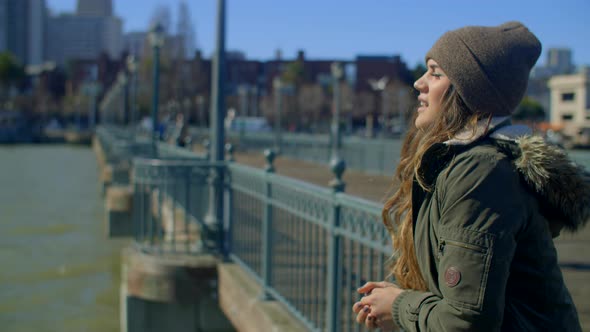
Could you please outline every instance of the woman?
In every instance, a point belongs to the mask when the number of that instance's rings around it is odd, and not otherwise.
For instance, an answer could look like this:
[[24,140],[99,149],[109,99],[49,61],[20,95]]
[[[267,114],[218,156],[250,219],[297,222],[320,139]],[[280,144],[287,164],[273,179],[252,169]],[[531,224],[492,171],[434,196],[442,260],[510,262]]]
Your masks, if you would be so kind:
[[353,307],[358,322],[370,328],[380,327],[384,330],[400,328],[406,331],[581,331],[576,311],[562,277],[552,239],[563,228],[573,231],[586,223],[590,215],[590,184],[584,170],[570,163],[562,151],[546,144],[539,138],[524,134],[522,126],[511,126],[509,116],[519,103],[526,89],[529,73],[541,53],[541,42],[520,22],[509,22],[496,27],[466,27],[445,33],[426,55],[427,72],[413,84],[419,92],[415,128],[406,136],[396,174],[400,184],[398,191],[384,204],[383,220],[393,238],[395,262],[391,271],[397,283],[369,282],[357,290],[365,295]]

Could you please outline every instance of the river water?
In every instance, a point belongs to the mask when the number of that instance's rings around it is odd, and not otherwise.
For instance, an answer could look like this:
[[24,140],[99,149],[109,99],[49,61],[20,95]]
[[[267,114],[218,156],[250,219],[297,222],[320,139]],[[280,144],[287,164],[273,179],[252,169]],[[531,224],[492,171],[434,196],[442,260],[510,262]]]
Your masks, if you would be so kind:
[[114,240],[106,238],[103,224],[104,204],[99,185],[97,163],[91,149],[87,147],[60,145],[17,145],[13,146],[0,146],[0,330],[8,332],[41,331],[111,332],[119,330],[119,304],[120,253],[127,240]]

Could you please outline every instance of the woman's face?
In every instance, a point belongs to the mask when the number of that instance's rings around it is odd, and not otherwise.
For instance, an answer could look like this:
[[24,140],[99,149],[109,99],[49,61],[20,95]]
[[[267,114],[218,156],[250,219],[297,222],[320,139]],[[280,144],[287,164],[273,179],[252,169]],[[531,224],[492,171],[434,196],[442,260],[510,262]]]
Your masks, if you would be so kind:
[[415,126],[419,129],[425,129],[432,124],[441,108],[442,100],[445,93],[450,86],[451,82],[443,71],[434,60],[429,59],[427,63],[427,72],[414,83],[414,88],[419,91],[418,101],[420,102],[417,110],[418,115],[415,121]]

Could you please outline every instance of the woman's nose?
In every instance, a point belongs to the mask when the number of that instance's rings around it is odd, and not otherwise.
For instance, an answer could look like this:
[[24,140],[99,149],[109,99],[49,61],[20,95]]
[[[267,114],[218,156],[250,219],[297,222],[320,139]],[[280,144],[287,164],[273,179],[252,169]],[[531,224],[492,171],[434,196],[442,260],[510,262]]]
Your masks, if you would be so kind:
[[425,88],[425,84],[423,80],[423,77],[420,77],[419,79],[415,81],[413,87],[417,90],[421,92]]
[[421,91],[423,88],[424,90],[424,80],[423,82],[422,77],[420,77],[420,78],[415,81],[417,82],[414,82],[414,89]]

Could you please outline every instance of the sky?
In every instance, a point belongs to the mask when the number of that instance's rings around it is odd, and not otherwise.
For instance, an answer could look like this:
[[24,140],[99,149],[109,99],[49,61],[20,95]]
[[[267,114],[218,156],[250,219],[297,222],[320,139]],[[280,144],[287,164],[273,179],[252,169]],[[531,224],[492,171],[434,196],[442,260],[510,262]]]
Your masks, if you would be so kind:
[[[497,25],[512,20],[522,21],[543,43],[543,53],[536,65],[545,64],[545,50],[554,47],[567,47],[572,49],[574,64],[579,65],[590,65],[590,17],[590,0],[375,0],[226,0],[226,49],[244,52],[249,59],[266,60],[273,58],[278,48],[285,59],[294,58],[298,50],[304,50],[307,59],[353,59],[358,55],[399,55],[411,67],[423,62],[423,57],[437,39],[446,31],[469,25]],[[179,0],[113,0],[115,14],[124,20],[124,31],[145,31],[156,8],[162,5],[169,6],[175,28]],[[207,57],[213,52],[215,40],[216,0],[187,0],[196,36],[196,44]],[[52,12],[74,12],[76,5],[76,0],[45,0]]]

